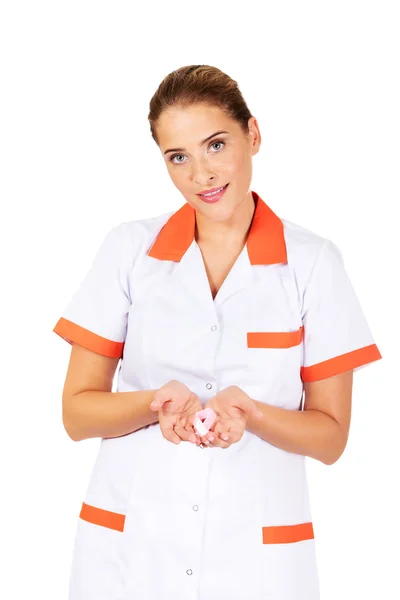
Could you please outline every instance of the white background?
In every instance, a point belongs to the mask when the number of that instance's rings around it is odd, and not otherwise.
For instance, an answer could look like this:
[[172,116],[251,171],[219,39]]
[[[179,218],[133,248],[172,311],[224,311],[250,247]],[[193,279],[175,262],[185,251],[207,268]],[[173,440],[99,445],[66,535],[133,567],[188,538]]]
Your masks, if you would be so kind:
[[251,111],[258,120],[263,139],[259,154],[254,157],[253,187],[277,214],[332,240],[341,250],[349,273],[383,359],[361,370],[354,378],[353,415],[349,442],[343,457],[331,467],[307,458],[322,600],[400,598],[398,571],[399,556],[399,367],[398,225],[399,183],[399,3],[383,1],[221,2],[145,3],[145,8],[132,1],[7,1],[2,4],[0,15],[0,49],[1,251],[2,263],[1,328],[2,335],[1,542],[7,558],[1,563],[0,596],[8,600],[30,598],[66,600],[70,563],[77,518],[100,439],[71,442],[61,423],[61,395],[71,347],[52,331],[63,309],[84,276],[107,230],[122,221],[155,216],[180,207],[184,201],[170,180],[163,160],[151,137],[147,117],[150,99],[164,75],[185,64],[214,64],[237,80]]

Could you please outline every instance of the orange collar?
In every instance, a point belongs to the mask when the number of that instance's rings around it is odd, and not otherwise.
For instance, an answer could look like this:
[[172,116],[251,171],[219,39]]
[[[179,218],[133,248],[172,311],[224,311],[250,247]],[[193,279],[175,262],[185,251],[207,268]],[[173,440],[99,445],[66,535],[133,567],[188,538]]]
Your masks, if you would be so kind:
[[[287,262],[287,254],[282,221],[278,217],[259,196],[256,192],[251,191],[255,204],[255,208],[246,244],[249,258],[251,264],[270,264]],[[148,252],[149,256],[163,260],[180,261],[194,239],[196,218],[196,210],[186,202],[182,207],[173,214],[163,226],[151,248]]]

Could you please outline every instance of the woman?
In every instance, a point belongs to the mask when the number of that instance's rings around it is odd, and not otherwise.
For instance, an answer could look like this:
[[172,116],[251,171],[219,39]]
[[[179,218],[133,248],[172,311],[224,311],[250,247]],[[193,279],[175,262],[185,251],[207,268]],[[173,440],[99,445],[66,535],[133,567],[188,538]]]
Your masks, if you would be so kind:
[[[344,451],[349,431],[353,371],[381,358],[346,271],[340,251],[331,241],[280,217],[251,189],[252,159],[260,147],[262,135],[235,82],[215,67],[194,65],[178,69],[163,80],[151,101],[148,121],[172,181],[186,201],[179,210],[150,219],[123,222],[108,232],[85,278],[53,330],[73,345],[63,393],[63,423],[72,440],[101,437],[100,447],[78,520],[70,584],[70,600],[263,600],[318,600],[319,592],[314,540],[305,467],[306,455],[332,465]],[[195,412],[210,406],[218,417],[208,434],[200,437],[193,428]],[[111,392],[114,373],[120,359],[117,392]]]

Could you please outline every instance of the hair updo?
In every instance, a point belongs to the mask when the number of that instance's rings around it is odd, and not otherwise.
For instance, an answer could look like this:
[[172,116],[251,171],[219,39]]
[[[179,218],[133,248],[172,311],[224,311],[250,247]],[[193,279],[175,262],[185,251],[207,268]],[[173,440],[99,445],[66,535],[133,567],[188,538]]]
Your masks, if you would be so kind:
[[231,118],[239,123],[245,134],[249,132],[248,121],[252,115],[244,99],[236,81],[217,68],[209,65],[192,65],[182,67],[170,73],[162,80],[150,102],[150,110],[148,116],[152,137],[159,146],[156,131],[157,122],[164,110],[170,107],[184,108],[197,103],[205,103],[211,106],[218,106]]

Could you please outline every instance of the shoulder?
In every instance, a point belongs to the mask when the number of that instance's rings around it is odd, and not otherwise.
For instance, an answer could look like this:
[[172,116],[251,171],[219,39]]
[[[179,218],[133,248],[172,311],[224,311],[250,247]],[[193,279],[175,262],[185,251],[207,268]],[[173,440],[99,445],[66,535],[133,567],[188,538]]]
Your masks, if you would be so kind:
[[134,220],[129,220],[121,222],[115,225],[107,232],[106,236],[112,244],[116,245],[126,253],[128,250],[130,255],[137,256],[142,253],[147,251],[151,245],[161,229],[175,211],[170,211],[154,217]]
[[318,253],[324,243],[325,239],[323,236],[287,219],[281,219],[283,225],[285,240],[288,256],[288,261],[299,260],[303,261],[313,259]]
[[283,224],[287,255],[288,264],[292,267],[299,281],[305,284],[317,264],[326,264],[326,266],[335,263],[342,263],[343,261],[341,252],[338,246],[331,240],[298,224],[286,219],[281,219]]

